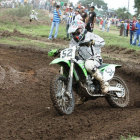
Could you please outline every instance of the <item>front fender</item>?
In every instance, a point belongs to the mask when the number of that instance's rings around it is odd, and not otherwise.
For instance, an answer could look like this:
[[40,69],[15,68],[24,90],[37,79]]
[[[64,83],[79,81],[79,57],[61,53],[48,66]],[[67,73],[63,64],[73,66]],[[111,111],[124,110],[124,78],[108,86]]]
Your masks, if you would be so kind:
[[57,64],[62,65],[59,63],[66,63],[70,68],[70,62],[67,60],[65,60],[61,58],[57,58],[53,60],[50,64],[50,65],[53,64]]
[[[68,68],[70,68],[70,62],[71,61],[60,58],[56,58],[58,59],[54,59],[50,64],[50,65],[53,64],[57,64],[61,66],[65,66],[63,67],[65,68],[67,64]],[[74,76],[77,82],[78,80],[79,82],[79,78],[77,73],[75,69],[74,70]]]

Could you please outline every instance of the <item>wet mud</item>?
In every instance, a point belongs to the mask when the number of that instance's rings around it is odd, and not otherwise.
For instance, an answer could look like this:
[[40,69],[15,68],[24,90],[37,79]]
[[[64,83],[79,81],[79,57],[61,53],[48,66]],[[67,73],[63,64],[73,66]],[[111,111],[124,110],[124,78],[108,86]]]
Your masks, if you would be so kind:
[[[111,60],[105,60],[106,62],[115,63],[119,63],[123,65],[122,68],[117,70],[117,74],[122,77],[127,84],[130,92],[131,99],[131,103],[129,107],[124,109],[112,108],[107,104],[106,100],[102,99],[98,99],[93,101],[88,101],[83,105],[75,108],[73,114],[66,116],[62,116],[58,115],[52,105],[49,94],[50,92],[49,84],[50,84],[51,77],[58,73],[58,69],[49,65],[52,59],[47,56],[47,52],[20,49],[6,48],[2,47],[4,48],[0,48],[0,139],[5,140],[7,139],[12,140],[55,140],[53,139],[62,140],[62,139],[69,140],[74,140],[72,139],[81,140],[116,140],[123,136],[134,135],[140,137],[140,102],[140,85],[139,74],[140,68],[135,64],[131,63],[131,67],[123,62],[119,61]],[[138,71],[136,73],[134,68]]]

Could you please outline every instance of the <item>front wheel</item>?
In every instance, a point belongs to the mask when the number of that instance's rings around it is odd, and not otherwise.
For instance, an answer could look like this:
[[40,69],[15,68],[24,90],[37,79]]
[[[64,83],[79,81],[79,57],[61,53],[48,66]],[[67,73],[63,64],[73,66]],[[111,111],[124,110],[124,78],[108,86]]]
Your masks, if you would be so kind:
[[[128,106],[130,101],[129,98],[129,91],[126,84],[119,76],[115,75],[110,82],[110,86],[115,86],[120,88],[121,90],[121,92],[117,93],[114,92],[110,93],[111,94],[107,96],[106,99],[110,106],[114,107],[118,107],[123,108]],[[116,94],[120,94],[121,96],[122,97],[117,97]]]
[[75,101],[73,92],[72,91],[71,96],[68,95],[66,91],[67,87],[67,78],[63,77],[65,76],[60,75],[56,75],[51,81],[50,88],[50,96],[52,101],[55,108],[58,112],[59,114],[63,115],[67,115],[72,113],[74,109]]

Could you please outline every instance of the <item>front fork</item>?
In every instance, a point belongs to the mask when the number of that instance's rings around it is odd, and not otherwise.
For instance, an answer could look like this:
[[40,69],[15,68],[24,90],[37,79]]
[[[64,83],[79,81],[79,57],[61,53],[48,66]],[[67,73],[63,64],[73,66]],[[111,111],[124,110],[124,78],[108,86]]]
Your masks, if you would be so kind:
[[[68,97],[72,98],[72,95],[71,97],[72,94],[71,95],[72,92],[72,87],[73,77],[74,65],[74,61],[72,60],[70,60],[70,64],[71,64],[68,78],[68,81],[66,93],[68,96]],[[60,74],[63,75],[64,74],[63,71],[63,67],[61,66],[60,70]]]
[[[69,74],[68,80],[67,91],[69,95],[71,95],[72,91],[72,87],[73,77],[74,65],[74,61],[73,60],[69,61],[71,62],[70,65],[71,63]],[[72,96],[70,96],[70,97],[71,97]]]

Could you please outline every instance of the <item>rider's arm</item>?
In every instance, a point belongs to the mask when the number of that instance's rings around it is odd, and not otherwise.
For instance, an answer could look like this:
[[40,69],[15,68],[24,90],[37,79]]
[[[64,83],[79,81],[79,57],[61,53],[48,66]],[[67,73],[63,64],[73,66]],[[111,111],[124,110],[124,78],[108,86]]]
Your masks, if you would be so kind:
[[72,38],[69,45],[69,47],[73,47],[73,46],[77,45],[77,44]]
[[95,44],[95,48],[97,46],[103,47],[105,44],[105,43],[104,39],[99,36],[95,34],[91,33],[90,36],[91,39],[94,40]]

